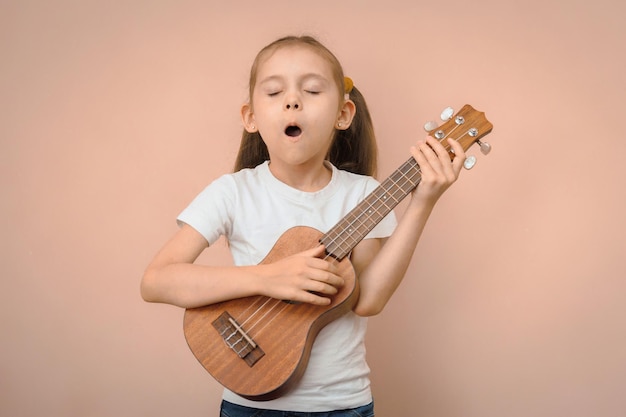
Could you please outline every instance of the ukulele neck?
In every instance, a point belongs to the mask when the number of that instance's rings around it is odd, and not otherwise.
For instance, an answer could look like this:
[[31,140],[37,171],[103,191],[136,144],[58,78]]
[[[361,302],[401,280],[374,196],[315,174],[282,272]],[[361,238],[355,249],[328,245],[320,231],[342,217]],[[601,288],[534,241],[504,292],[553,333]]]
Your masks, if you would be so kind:
[[420,169],[415,159],[411,157],[375,189],[337,224],[320,238],[320,243],[324,244],[327,253],[336,259],[341,260],[350,253],[361,240],[412,191],[416,188],[421,179]]

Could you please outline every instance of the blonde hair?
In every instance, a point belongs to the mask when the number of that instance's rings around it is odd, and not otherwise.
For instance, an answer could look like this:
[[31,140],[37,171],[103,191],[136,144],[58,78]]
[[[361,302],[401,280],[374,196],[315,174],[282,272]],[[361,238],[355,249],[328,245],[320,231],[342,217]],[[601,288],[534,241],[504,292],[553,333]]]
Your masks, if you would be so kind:
[[[377,148],[373,125],[370,114],[363,96],[357,88],[353,87],[349,94],[350,99],[356,104],[356,114],[348,130],[336,130],[327,158],[333,165],[340,169],[359,174],[375,176],[377,169]],[[331,67],[334,78],[341,97],[343,97],[345,89],[343,68],[333,53],[313,37],[309,36],[287,36],[271,43],[262,49],[257,55],[251,67],[249,85],[249,96],[251,101],[256,81],[258,68],[264,57],[283,47],[298,45],[308,47],[327,60]],[[269,154],[266,146],[258,132],[250,133],[244,129],[234,169],[236,171],[247,168],[253,168],[269,159]]]

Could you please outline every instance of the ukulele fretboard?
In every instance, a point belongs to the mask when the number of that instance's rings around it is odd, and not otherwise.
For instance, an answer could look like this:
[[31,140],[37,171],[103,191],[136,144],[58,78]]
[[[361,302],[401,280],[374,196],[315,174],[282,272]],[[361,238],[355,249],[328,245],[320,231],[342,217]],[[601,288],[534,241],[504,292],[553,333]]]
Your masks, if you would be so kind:
[[340,261],[350,253],[355,246],[419,184],[421,178],[420,169],[415,159],[412,157],[396,170],[338,223],[319,240],[325,247],[327,253]]

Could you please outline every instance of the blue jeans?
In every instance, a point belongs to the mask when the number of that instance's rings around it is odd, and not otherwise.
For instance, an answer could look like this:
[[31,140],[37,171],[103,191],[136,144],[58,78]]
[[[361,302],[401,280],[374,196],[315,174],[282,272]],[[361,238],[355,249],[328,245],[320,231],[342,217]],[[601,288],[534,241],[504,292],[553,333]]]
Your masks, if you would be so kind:
[[373,402],[367,405],[353,409],[341,410],[326,412],[296,412],[284,411],[266,410],[246,407],[230,403],[226,401],[222,401],[220,417],[374,417],[374,407]]

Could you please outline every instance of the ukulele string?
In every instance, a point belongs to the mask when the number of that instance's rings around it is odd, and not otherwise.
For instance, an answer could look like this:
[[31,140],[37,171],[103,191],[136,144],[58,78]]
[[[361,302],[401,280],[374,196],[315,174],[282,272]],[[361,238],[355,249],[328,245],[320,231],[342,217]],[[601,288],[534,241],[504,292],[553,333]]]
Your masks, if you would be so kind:
[[[242,328],[248,324],[253,318],[259,314],[261,314],[259,318],[248,327],[247,332],[252,331],[260,322],[264,320],[266,316],[272,312],[283,301],[268,297],[262,296],[258,296],[255,302],[251,303],[251,305],[242,312],[240,316],[238,316],[237,320]],[[245,318],[245,313],[260,301],[262,301],[262,303],[257,309]],[[266,308],[267,305],[273,302],[273,304]]]
[[[396,206],[406,195],[404,188],[407,184],[410,184],[410,190],[414,189],[420,181],[419,177],[415,183],[412,177],[408,177],[406,174],[407,171],[406,166],[415,164],[417,168],[415,174],[421,177],[421,168],[416,163],[414,158],[409,158],[397,171],[401,173],[401,178],[397,181],[389,178],[390,182],[387,188],[383,188],[384,192],[381,196],[375,198],[374,202],[380,202],[389,208],[383,199],[388,196],[395,200]],[[371,203],[362,214],[366,217],[363,221],[363,216],[357,215],[344,229],[331,239],[328,245],[337,244],[341,249],[353,235],[346,233],[342,233],[354,227],[358,230],[360,226],[364,225],[367,220],[371,220],[374,215],[370,214],[373,208],[376,215],[379,215],[377,207],[373,207]],[[443,145],[446,151],[450,151],[450,145],[442,142],[446,139],[461,125],[457,124],[438,141]],[[453,139],[457,141],[467,134],[467,132],[458,137]],[[400,195],[400,200],[394,195],[399,191]],[[354,226],[358,220],[360,222],[359,226]],[[347,248],[352,247],[348,243]],[[324,260],[330,256],[329,253]],[[401,185],[399,181],[403,181]],[[394,191],[390,190],[394,187]]]
[[[269,314],[282,304],[284,305],[264,324],[255,332],[256,337],[270,324],[288,308],[291,304],[290,302],[267,297],[260,307],[259,307],[243,321],[240,325],[242,328],[248,324],[248,322],[263,310],[265,310],[258,319],[247,328],[246,331],[250,336],[254,336],[252,332]],[[245,310],[240,317],[244,315],[256,302],[256,301]],[[331,255],[327,253],[323,259],[327,260]],[[261,296],[257,300],[262,298]],[[265,307],[269,305],[269,308]]]
[[[376,202],[381,202],[389,208],[383,199],[388,196],[392,198],[396,204],[400,201],[396,196],[398,192],[402,198],[406,194],[404,188],[408,183],[411,190],[417,186],[413,179],[405,174],[408,170],[405,166],[414,164],[417,166],[416,175],[421,174],[421,168],[416,164],[415,160],[411,158],[402,165],[399,171],[402,174],[399,180],[391,180],[388,186],[384,191],[382,195],[376,198]],[[344,245],[352,235],[346,233],[344,238],[339,234],[330,240],[328,246],[335,244]],[[373,214],[380,216],[377,207],[370,203],[364,213],[366,220],[370,220],[374,215],[369,213],[375,212]],[[347,230],[352,227],[356,227],[357,229],[365,223],[361,216],[356,216],[346,227]],[[263,315],[259,321],[250,328],[251,330],[277,306],[282,302],[276,299],[276,303],[272,306],[268,312]],[[335,259],[329,252],[325,252],[324,260]],[[443,138],[439,141],[441,142],[454,132],[458,125],[457,125]],[[289,303],[285,303],[285,305],[277,315],[279,315],[286,307]],[[274,299],[269,298],[261,308]],[[449,146],[444,145],[447,151]],[[359,226],[355,226],[358,220]],[[266,325],[258,331],[260,331],[268,325]],[[344,239],[339,243],[339,239]]]
[[[291,304],[287,302],[284,302],[280,300],[275,300],[276,302],[258,321],[251,326],[248,330],[251,334],[251,336],[257,336],[270,324]],[[259,325],[276,307],[280,306],[281,302],[284,306],[270,318],[263,326],[258,329],[254,335],[252,335],[252,332],[258,324]],[[274,300],[271,297],[270,300]]]
[[265,302],[246,318],[242,321],[242,317],[245,317],[245,314],[252,308],[257,304],[262,301],[264,297],[262,296],[257,296],[256,298],[255,296],[255,301],[251,303],[250,304],[239,316],[235,318],[240,324],[242,326],[243,326],[259,312],[267,302],[267,299]]
[[[270,324],[279,316],[283,313],[283,311],[293,304],[287,301],[279,300],[267,297],[269,298],[247,319],[242,323],[242,327],[255,315],[268,304],[273,301],[274,303],[267,310],[255,323],[251,325],[247,331],[251,333],[254,329],[260,323],[275,309],[282,304],[282,308],[277,312],[260,328],[256,331],[255,335],[259,334]],[[328,260],[332,256],[327,253],[323,259]],[[336,261],[334,257],[330,260]]]
[[[397,205],[406,194],[403,187],[410,183],[412,188],[417,185],[406,175],[405,171],[408,171],[415,160],[411,158],[402,165],[397,171],[401,173],[401,176],[397,181],[390,178],[381,184],[383,192],[381,196],[376,197],[373,202],[382,202],[383,205],[389,208],[384,200],[387,197],[391,197]],[[373,205],[373,203],[369,203],[365,210],[359,215],[355,216],[342,230],[332,237],[327,246],[337,244],[340,248],[344,246],[349,239],[355,240],[350,233],[344,233],[354,227],[358,230],[364,224],[366,220],[371,220],[375,215],[380,216],[378,208]],[[421,172],[419,166],[417,166],[417,175]],[[401,198],[397,199],[396,194],[399,194]],[[362,219],[365,215],[365,221]],[[353,246],[348,244],[347,247]],[[329,252],[325,260],[330,254]],[[359,222],[358,226],[355,224]],[[403,181],[401,185],[399,184]]]
[[[257,321],[250,325],[247,331],[250,332],[274,310],[278,306],[282,303],[285,304],[271,320],[258,330],[257,334],[261,332],[266,326],[285,310],[289,303],[268,297],[266,301],[244,320],[241,324],[242,327],[246,325],[262,310],[266,308],[270,302],[274,303],[268,307],[265,313],[261,315]],[[402,188],[407,182],[411,182],[404,173],[400,180],[404,179],[405,181],[402,186],[398,185],[400,181],[394,181],[383,194],[385,196],[390,196],[397,204],[399,201],[394,194],[399,191],[402,196]],[[346,241],[352,235],[346,234],[346,238],[339,235],[331,239],[327,246],[337,244],[340,246],[345,245]],[[361,216],[357,216],[348,224],[347,229],[355,225],[357,221],[360,221],[360,226],[364,224]],[[327,250],[323,259],[327,260],[331,258],[335,259]],[[369,204],[369,213],[373,209],[378,215],[378,209],[371,204]],[[403,166],[410,164],[410,159]],[[391,190],[392,186],[396,186],[392,192]],[[244,311],[244,315],[250,308],[250,307]],[[373,215],[367,214],[369,219]],[[380,196],[378,200],[383,201]],[[343,241],[339,242],[340,238]]]
[[[282,314],[284,310],[288,308],[292,304],[284,301],[269,298],[257,311],[262,308],[266,305],[271,301],[276,301],[263,316],[247,330],[251,333],[254,328],[269,314],[277,307],[282,303],[283,305],[281,309],[272,317],[260,328],[256,331],[255,335],[258,335],[278,317]],[[326,260],[336,261],[328,252],[323,259]]]
[[[415,163],[417,168],[415,174],[420,175],[422,170],[412,157],[399,168],[401,174],[400,178],[397,180],[391,178],[387,188],[383,188],[384,191],[382,196],[376,197],[375,202],[380,202],[389,208],[383,199],[390,196],[397,205],[406,194],[404,187],[410,183],[410,190],[414,189],[419,184],[419,178],[416,182],[401,169]],[[290,304],[287,302],[267,297],[267,299],[251,314],[241,323],[242,328],[245,325],[264,309],[269,303],[273,302],[259,318],[246,330],[250,332],[256,328],[264,319],[282,303],[283,307],[266,322],[256,333],[258,335],[282,313]],[[371,202],[363,213],[366,220],[371,220],[375,215],[380,216],[378,209]],[[346,244],[351,235],[343,233],[347,236],[343,237],[339,234],[331,239],[327,246],[338,244],[340,247]],[[355,226],[357,229],[365,224],[363,216],[358,215],[345,227],[345,231]],[[443,138],[439,140],[440,143],[456,130],[459,124],[450,130]],[[258,297],[256,301],[249,306],[242,314],[243,315],[264,297]],[[327,250],[323,260],[335,259]],[[400,193],[400,199],[396,198],[396,193]],[[450,145],[443,145],[448,151]],[[356,225],[357,220],[360,224]]]

